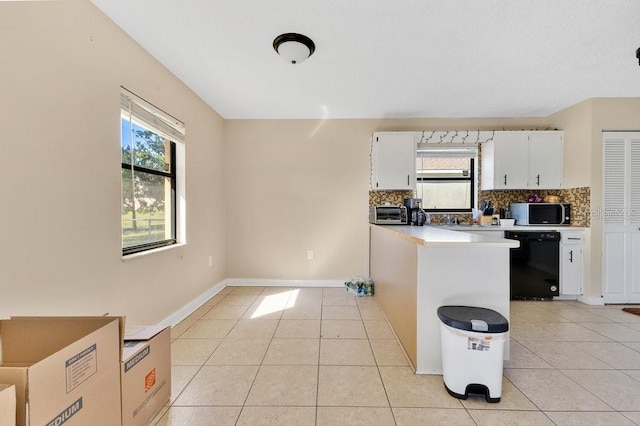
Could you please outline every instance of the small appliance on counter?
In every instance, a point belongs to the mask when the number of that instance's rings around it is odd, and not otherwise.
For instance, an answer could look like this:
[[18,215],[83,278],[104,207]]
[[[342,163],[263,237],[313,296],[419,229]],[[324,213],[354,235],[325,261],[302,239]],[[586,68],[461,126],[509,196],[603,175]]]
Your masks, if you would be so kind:
[[571,225],[571,205],[567,203],[553,203],[535,202],[533,203],[512,203],[510,206],[511,217],[516,220],[515,224],[520,226],[537,225]]
[[422,209],[422,198],[404,198],[404,205],[407,211],[407,224],[412,225],[416,225],[421,226],[428,222],[428,216],[426,212]]
[[404,206],[389,204],[370,206],[369,218],[369,222],[373,224],[390,225],[406,225],[408,219],[407,208]]

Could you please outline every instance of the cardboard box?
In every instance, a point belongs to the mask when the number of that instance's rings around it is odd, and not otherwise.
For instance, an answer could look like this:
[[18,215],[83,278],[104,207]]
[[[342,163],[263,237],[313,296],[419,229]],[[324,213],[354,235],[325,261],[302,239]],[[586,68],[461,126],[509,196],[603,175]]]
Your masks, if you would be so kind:
[[16,397],[15,386],[13,385],[0,384],[0,426],[16,426]]
[[20,426],[26,425],[67,426],[79,425],[118,424],[121,418],[120,391],[120,364],[124,323],[124,319],[119,317],[20,317],[0,321],[1,360],[0,369],[0,383],[15,384],[16,396],[16,423]]
[[157,415],[170,399],[171,391],[171,368],[170,327],[126,327],[125,332],[121,370],[122,398],[122,425],[147,425]]

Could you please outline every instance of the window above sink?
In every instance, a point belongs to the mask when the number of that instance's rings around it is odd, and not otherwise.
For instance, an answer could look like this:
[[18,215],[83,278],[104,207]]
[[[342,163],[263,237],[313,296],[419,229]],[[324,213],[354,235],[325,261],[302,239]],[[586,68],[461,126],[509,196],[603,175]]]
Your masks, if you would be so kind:
[[477,174],[476,169],[477,151],[476,147],[445,146],[425,147],[418,146],[416,160],[416,197],[422,198],[424,209],[429,212],[470,212],[475,205],[475,195],[477,191]]

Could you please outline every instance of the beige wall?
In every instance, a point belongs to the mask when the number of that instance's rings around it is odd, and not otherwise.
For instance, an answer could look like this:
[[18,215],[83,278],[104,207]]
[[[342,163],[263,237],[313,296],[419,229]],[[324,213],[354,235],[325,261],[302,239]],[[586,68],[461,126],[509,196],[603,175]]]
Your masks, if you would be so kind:
[[[356,275],[368,275],[368,193],[370,178],[370,141],[373,131],[400,130],[493,129],[514,128],[544,128],[547,124],[545,118],[497,119],[400,119],[364,120],[226,120],[225,128],[229,215],[228,276],[232,278],[305,279],[309,280],[346,279]],[[314,250],[315,260],[307,260],[307,250]]]
[[564,179],[563,183],[566,188],[591,187],[592,177],[590,167],[592,155],[590,147],[591,143],[592,100],[589,99],[558,112],[549,117],[549,122],[550,126],[564,131]]
[[[226,124],[228,203],[228,275],[233,278],[302,279],[343,279],[368,273],[368,209],[370,126],[366,121],[334,120],[228,120]],[[307,260],[307,250],[314,250],[314,260]]]
[[[157,323],[226,277],[225,234],[223,121],[218,115],[86,0],[46,2],[0,2],[0,55],[2,62],[0,82],[4,184],[0,188],[2,227],[0,247],[0,316],[35,314],[39,315],[124,314],[130,324]],[[186,123],[186,161],[187,231],[188,245],[124,262],[121,258],[120,221],[120,185],[119,102],[120,84]],[[214,267],[208,267],[208,255],[214,256]]]

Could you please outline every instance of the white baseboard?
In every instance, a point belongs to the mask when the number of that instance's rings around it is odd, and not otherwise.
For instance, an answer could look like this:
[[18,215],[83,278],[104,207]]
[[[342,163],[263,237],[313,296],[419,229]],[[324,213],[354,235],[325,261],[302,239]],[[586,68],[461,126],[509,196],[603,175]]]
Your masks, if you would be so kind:
[[273,279],[258,279],[236,278],[228,278],[222,281],[227,286],[263,286],[272,287],[276,286],[289,287],[342,287],[348,279],[316,280],[295,280]]
[[217,294],[227,286],[221,281],[185,305],[168,317],[163,320],[158,324],[165,327],[168,326],[173,327],[190,315],[207,301]]
[[582,295],[578,295],[578,301],[590,305],[604,305],[604,298],[600,297],[590,297]]
[[277,287],[343,287],[346,280],[290,280],[268,279],[244,279],[228,278],[218,283],[188,303],[168,317],[161,321],[158,325],[166,327],[167,326],[173,327],[193,313],[207,301],[228,286],[254,286]]

